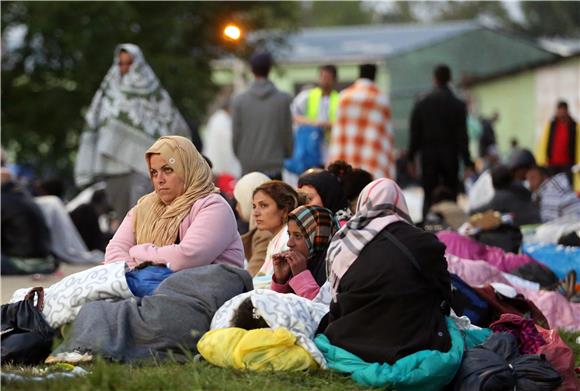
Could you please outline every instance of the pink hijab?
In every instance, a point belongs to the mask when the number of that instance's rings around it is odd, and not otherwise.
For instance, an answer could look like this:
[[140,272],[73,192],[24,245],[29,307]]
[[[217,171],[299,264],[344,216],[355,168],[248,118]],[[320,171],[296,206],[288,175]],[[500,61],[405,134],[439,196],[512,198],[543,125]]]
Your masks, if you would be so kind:
[[333,237],[327,252],[327,272],[332,289],[333,299],[336,300],[336,295],[340,280],[357,258],[362,249],[380,232],[389,225],[398,221],[402,221],[412,224],[404,196],[400,188],[393,180],[382,178],[369,183],[361,192],[357,203],[355,215]]

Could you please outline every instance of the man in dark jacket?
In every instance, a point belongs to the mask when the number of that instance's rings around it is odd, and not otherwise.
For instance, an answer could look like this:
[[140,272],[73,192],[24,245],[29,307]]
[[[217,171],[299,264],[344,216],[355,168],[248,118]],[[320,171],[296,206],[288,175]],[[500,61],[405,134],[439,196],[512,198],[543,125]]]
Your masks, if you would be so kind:
[[465,103],[456,97],[447,84],[451,81],[451,71],[447,65],[438,65],[434,71],[434,80],[435,88],[425,96],[418,100],[412,111],[410,123],[410,144],[409,151],[410,169],[413,176],[415,171],[413,160],[417,152],[421,153],[422,182],[424,191],[423,218],[427,213],[432,203],[431,199],[433,190],[440,185],[447,187],[457,196],[459,188],[458,174],[459,166],[458,157],[462,158],[467,169],[473,167],[468,148],[467,125],[466,121],[467,111]]
[[273,179],[281,179],[282,170],[284,159],[291,157],[293,144],[292,117],[290,109],[291,96],[278,90],[268,77],[272,64],[272,59],[269,53],[256,53],[249,59],[255,79],[248,90],[234,98],[232,106],[233,148],[242,165],[242,175],[255,171],[261,172]]

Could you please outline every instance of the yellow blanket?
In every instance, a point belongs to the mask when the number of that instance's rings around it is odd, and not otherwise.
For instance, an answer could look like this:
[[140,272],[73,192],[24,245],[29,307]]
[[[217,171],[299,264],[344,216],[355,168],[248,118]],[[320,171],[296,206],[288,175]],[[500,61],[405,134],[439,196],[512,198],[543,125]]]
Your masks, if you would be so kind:
[[287,328],[246,330],[239,328],[225,328],[208,331],[199,341],[197,347],[200,354],[209,362],[217,366],[231,368],[261,371],[300,371],[318,368],[317,364],[306,350],[296,344],[296,337]]

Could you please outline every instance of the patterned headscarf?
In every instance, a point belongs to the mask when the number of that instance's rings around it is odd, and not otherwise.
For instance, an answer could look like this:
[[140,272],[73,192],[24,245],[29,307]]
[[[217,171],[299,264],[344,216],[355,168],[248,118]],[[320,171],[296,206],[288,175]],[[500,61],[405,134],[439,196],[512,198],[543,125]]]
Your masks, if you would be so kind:
[[412,224],[406,202],[403,194],[396,182],[382,177],[370,183],[362,191],[358,200],[356,213],[341,229],[333,238],[327,252],[327,271],[332,288],[334,299],[336,294],[340,280],[357,258],[364,247],[380,232],[387,226],[395,222],[402,221]]
[[300,206],[292,211],[288,216],[288,220],[294,220],[305,238],[307,246],[309,250],[309,260],[325,252],[333,236],[338,229],[338,225],[330,210],[319,206]]
[[137,244],[151,243],[157,246],[164,246],[174,244],[179,235],[179,226],[184,217],[189,213],[194,202],[206,196],[219,190],[214,184],[211,170],[208,164],[189,139],[179,136],[165,136],[158,139],[147,151],[145,155],[148,165],[152,154],[160,154],[174,170],[175,174],[185,181],[185,192],[179,196],[169,205],[165,205],[155,192],[149,193],[141,198],[134,209],[134,228]]

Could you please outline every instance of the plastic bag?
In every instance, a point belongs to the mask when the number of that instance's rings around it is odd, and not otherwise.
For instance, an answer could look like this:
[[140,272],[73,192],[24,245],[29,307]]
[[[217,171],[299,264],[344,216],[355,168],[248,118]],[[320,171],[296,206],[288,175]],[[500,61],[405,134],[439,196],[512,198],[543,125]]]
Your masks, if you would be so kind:
[[155,290],[159,285],[163,281],[173,273],[171,270],[163,265],[149,265],[141,268],[137,268],[126,273],[126,278],[130,291],[137,297],[143,297],[152,295]]
[[[16,364],[34,365],[44,361],[51,351],[54,331],[45,320],[42,314],[42,310],[44,303],[44,291],[42,287],[38,287],[32,289],[23,300],[15,303],[1,305],[1,360],[2,364],[9,362]],[[35,295],[38,297],[37,304],[34,304]]]

